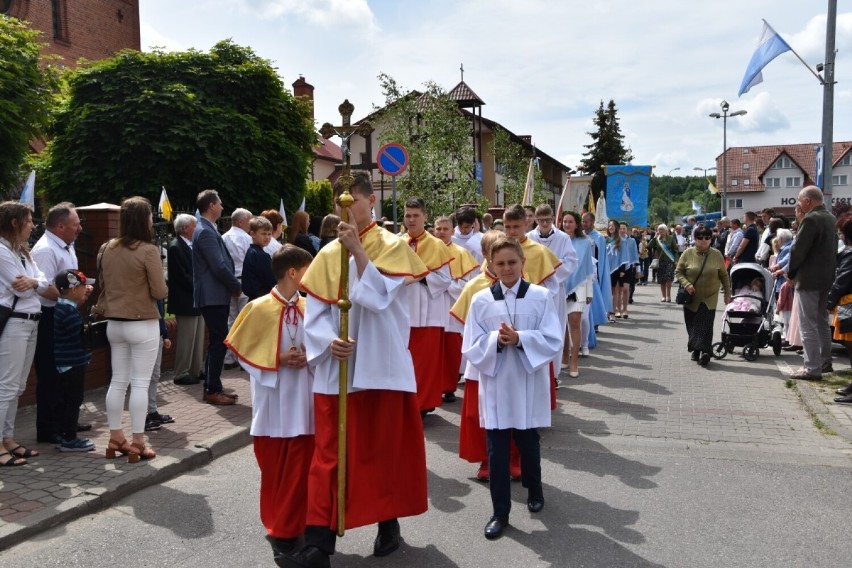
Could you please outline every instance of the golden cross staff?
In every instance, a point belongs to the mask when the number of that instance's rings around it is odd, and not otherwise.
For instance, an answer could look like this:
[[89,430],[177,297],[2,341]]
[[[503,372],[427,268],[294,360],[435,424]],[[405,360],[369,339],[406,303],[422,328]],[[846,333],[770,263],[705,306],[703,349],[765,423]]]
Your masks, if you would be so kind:
[[[335,135],[339,136],[342,141],[341,147],[343,162],[341,175],[338,181],[339,187],[343,189],[339,199],[342,222],[349,223],[349,209],[355,200],[349,191],[355,179],[351,174],[349,140],[353,133],[368,137],[373,129],[367,121],[357,125],[349,123],[355,107],[346,99],[338,108],[342,118],[342,125],[336,127],[326,122],[320,129],[321,136],[327,139]],[[345,530],[346,477],[347,463],[347,405],[348,383],[348,360],[342,360],[339,364],[338,431],[338,450],[337,535],[343,537]],[[337,303],[340,313],[339,338],[346,342],[349,338],[348,313],[351,306],[348,291],[349,265],[349,251],[341,242],[340,296]]]

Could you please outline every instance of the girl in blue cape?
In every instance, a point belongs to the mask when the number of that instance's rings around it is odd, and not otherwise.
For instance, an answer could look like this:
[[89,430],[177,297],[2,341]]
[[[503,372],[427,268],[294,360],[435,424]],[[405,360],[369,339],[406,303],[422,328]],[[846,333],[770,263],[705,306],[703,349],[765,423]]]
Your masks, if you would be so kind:
[[639,263],[638,248],[635,240],[627,235],[627,224],[620,225],[616,220],[611,220],[608,226],[607,252],[611,273],[610,278],[613,292],[614,314],[615,318],[627,319],[627,313],[630,284],[635,281],[635,268]]
[[570,211],[563,216],[562,229],[571,239],[578,259],[577,268],[571,274],[565,284],[565,288],[567,296],[568,322],[566,337],[563,350],[563,365],[569,366],[569,376],[574,378],[579,376],[578,361],[583,334],[582,325],[584,314],[588,314],[594,294],[594,285],[597,280],[596,268],[592,250],[593,242],[582,232],[580,215],[576,212]]

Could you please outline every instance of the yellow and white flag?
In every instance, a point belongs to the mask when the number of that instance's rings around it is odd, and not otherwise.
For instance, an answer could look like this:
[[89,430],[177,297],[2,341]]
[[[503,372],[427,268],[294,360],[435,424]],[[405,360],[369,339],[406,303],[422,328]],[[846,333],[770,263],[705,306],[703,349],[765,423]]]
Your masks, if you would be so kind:
[[168,221],[172,221],[172,208],[164,186],[163,185],[162,189],[158,207],[158,211],[161,218],[165,219]]
[[534,176],[535,158],[529,160],[530,162],[528,172],[521,204],[523,206],[532,206],[534,197]]
[[719,192],[718,188],[712,183],[709,178],[707,178],[708,186],[708,191],[709,191],[714,194],[718,194]]

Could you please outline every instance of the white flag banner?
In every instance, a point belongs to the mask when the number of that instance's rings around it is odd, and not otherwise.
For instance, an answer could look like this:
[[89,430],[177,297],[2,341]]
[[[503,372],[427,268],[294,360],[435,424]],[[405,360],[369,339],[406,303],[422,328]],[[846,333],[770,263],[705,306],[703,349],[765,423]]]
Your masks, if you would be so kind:
[[279,213],[283,219],[282,222],[282,226],[286,228],[288,225],[286,214],[283,202],[283,197],[281,200],[280,198]]
[[33,170],[29,175],[21,193],[19,201],[24,204],[28,205],[31,209],[35,208],[34,200],[35,192],[35,171]]

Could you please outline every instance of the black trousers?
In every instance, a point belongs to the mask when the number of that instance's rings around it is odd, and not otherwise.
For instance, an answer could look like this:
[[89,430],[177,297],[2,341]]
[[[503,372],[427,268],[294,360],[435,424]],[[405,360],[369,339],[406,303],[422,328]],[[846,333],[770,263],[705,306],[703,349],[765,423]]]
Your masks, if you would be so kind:
[[216,306],[207,306],[200,308],[202,316],[207,327],[209,341],[205,369],[205,393],[221,393],[223,389],[221,378],[227,347],[224,343],[228,332],[228,317],[230,305]]
[[60,401],[58,419],[58,433],[64,440],[72,440],[77,438],[77,427],[80,406],[84,399],[84,392],[85,366],[80,365],[58,375],[58,397]]
[[536,428],[523,430],[515,429],[492,429],[486,430],[486,437],[489,466],[489,483],[494,515],[503,518],[508,518],[511,508],[511,495],[509,466],[510,458],[510,437],[513,436],[521,457],[522,485],[528,489],[528,497],[539,499],[543,497],[541,475],[540,450],[540,436]]
[[36,349],[34,359],[37,378],[36,391],[36,432],[38,441],[51,442],[60,434],[60,414],[61,396],[54,356],[54,307],[42,307],[42,312],[38,325]]

